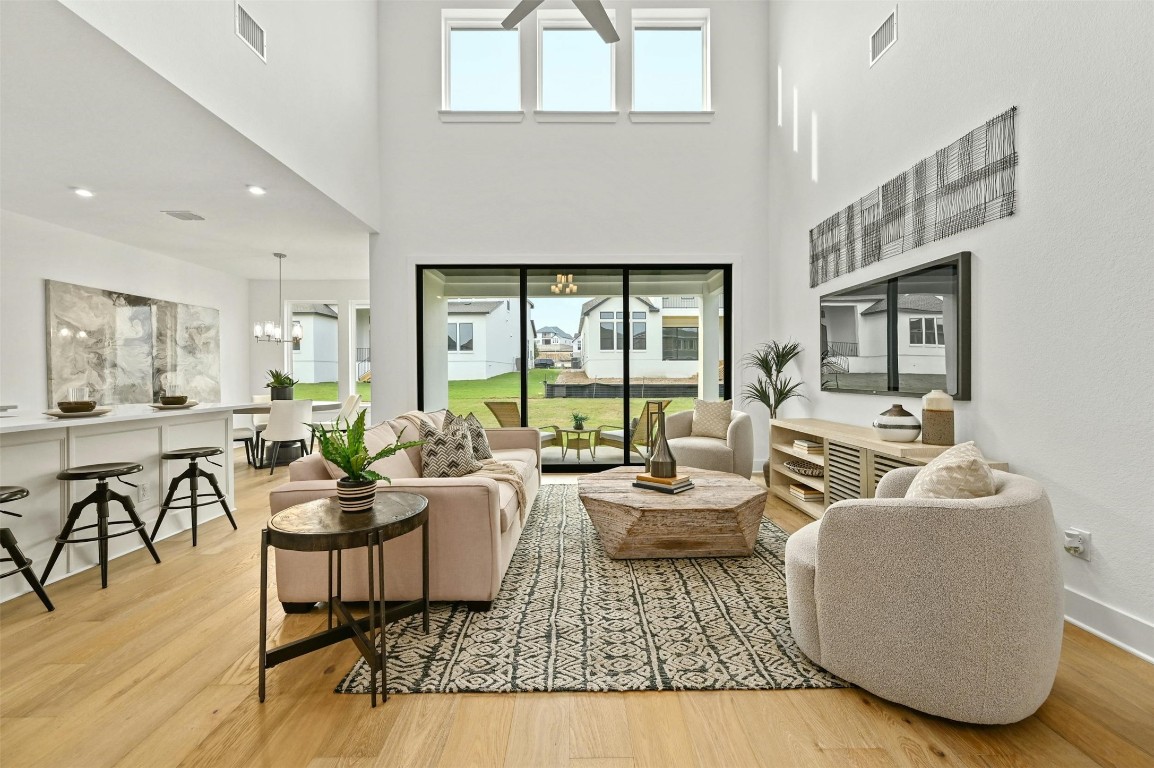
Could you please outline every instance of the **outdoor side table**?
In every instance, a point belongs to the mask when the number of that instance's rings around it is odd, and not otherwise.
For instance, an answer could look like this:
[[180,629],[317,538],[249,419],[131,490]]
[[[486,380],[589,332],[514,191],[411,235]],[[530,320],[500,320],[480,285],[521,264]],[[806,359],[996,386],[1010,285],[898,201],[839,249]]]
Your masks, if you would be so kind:
[[562,461],[566,457],[568,449],[576,448],[578,463],[581,459],[581,449],[585,448],[589,451],[591,458],[595,459],[595,453],[600,433],[600,428],[587,429],[559,428],[559,437],[562,441]]
[[[387,649],[385,631],[386,624],[422,612],[425,633],[429,630],[429,542],[427,500],[424,496],[405,492],[378,492],[371,510],[361,513],[342,513],[337,498],[325,498],[290,507],[273,516],[262,533],[261,564],[259,664],[259,701],[264,702],[266,670],[283,662],[351,638],[371,670],[371,706],[376,707],[376,675],[381,672],[383,701],[387,701]],[[286,550],[328,553],[328,628],[315,634],[272,649],[267,648],[268,546]],[[422,528],[422,598],[385,605],[383,543],[418,529]],[[369,609],[367,617],[355,619],[341,598],[341,551],[366,547]],[[334,553],[337,578],[333,589]],[[376,649],[377,638],[381,649]]]

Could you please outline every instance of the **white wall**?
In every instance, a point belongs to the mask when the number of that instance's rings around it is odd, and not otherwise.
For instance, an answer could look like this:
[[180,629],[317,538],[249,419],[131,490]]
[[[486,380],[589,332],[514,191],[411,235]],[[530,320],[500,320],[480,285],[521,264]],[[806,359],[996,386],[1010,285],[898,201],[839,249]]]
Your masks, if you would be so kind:
[[[818,295],[963,250],[973,251],[973,401],[958,404],[957,437],[977,440],[984,452],[1046,485],[1059,524],[1092,531],[1094,552],[1090,563],[1063,555],[1069,616],[1154,657],[1154,518],[1147,479],[1154,465],[1154,359],[1150,354],[1154,315],[1149,247],[1154,238],[1150,181],[1154,176],[1151,76],[1154,71],[1154,5],[1142,3],[900,3],[898,43],[871,70],[866,59],[868,35],[884,20],[894,3],[773,3],[769,18],[770,65],[783,67],[786,94],[785,125],[770,132],[774,337],[797,337],[807,349],[801,367],[806,382],[818,382]],[[1014,216],[909,252],[812,289],[808,288],[808,230],[832,213],[1014,104],[1018,110],[1018,211]],[[866,424],[894,398],[824,393],[809,385],[809,401],[794,401],[784,412]],[[819,182],[810,180],[810,111],[819,115]],[[792,87],[800,96],[800,152],[791,150]],[[906,400],[905,407],[918,413],[919,401]]]
[[0,402],[18,404],[22,411],[48,408],[44,279],[63,281],[183,303],[212,307],[220,309],[221,361],[221,395],[224,402],[246,400],[248,339],[252,335],[248,317],[248,281],[214,270],[7,211],[0,211]]
[[[441,94],[440,8],[463,7],[468,3],[394,2],[380,8],[383,220],[372,250],[373,343],[390,358],[413,363],[418,355],[413,325],[416,264],[624,264],[732,263],[734,267],[734,359],[769,337],[768,191],[769,67],[765,41],[769,4],[737,1],[693,3],[711,9],[714,121],[710,124],[637,124],[629,121],[631,55],[630,10],[642,3],[614,3],[623,40],[616,45],[618,101],[623,113],[614,124],[537,123],[530,113],[522,124],[443,124],[437,116]],[[396,365],[374,377],[374,399],[389,411],[405,411],[417,404],[415,370]],[[535,35],[531,23],[522,35],[523,105],[531,111],[535,103]],[[763,413],[758,437],[766,454],[767,428]],[[668,7],[669,3],[645,3],[645,7]]]
[[235,33],[234,0],[166,0],[157,3],[132,0],[62,0],[63,4],[374,229],[380,222],[377,51],[377,4],[371,0],[342,0],[338,2],[283,2],[279,0],[244,0],[244,8],[266,30],[268,62],[261,61]]

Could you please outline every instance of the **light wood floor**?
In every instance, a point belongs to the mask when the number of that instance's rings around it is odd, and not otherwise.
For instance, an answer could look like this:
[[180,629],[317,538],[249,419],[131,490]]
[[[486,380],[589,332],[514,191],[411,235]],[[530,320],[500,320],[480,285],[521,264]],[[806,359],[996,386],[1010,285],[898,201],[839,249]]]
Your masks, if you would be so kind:
[[[257,608],[259,589],[259,530],[267,514],[267,491],[285,478],[249,471],[242,458],[237,464],[240,531],[234,532],[222,518],[203,525],[196,550],[186,533],[160,543],[161,566],[140,551],[112,562],[109,589],[100,591],[97,571],[89,571],[50,586],[57,612],[46,613],[32,594],[0,606],[0,763],[4,766],[313,766],[569,766],[573,768],[627,768],[631,766],[1005,766],[1154,765],[1154,667],[1072,626],[1067,626],[1061,666],[1052,695],[1036,716],[1009,727],[971,727],[925,716],[858,690],[537,694],[399,695],[372,711],[366,697],[331,693],[357,656],[349,642],[279,666],[270,672],[268,700],[259,705],[256,695]],[[312,632],[324,616],[284,616],[274,597],[269,611],[279,642]],[[794,530],[808,519],[772,501],[766,513],[786,530]]]

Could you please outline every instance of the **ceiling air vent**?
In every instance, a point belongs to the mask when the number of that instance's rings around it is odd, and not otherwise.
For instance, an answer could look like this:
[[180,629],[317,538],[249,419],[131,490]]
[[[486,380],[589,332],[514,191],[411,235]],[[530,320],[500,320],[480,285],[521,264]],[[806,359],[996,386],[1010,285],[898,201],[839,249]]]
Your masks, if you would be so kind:
[[879,60],[881,56],[893,46],[897,39],[896,7],[877,30],[870,37],[870,67]]
[[185,221],[201,221],[205,220],[204,217],[187,210],[168,210],[162,212],[174,218]]
[[263,61],[267,61],[266,54],[266,35],[263,29],[238,2],[235,7],[235,32],[258,56]]

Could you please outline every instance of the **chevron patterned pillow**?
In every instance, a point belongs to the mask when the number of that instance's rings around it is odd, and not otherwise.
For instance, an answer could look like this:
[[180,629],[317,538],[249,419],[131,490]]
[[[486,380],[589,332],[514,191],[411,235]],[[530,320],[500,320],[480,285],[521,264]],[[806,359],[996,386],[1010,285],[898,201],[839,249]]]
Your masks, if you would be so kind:
[[475,459],[470,435],[464,419],[451,414],[446,414],[444,428],[440,431],[430,424],[422,421],[420,425],[419,438],[424,441],[421,450],[424,477],[460,477],[481,469],[482,465]]
[[478,460],[494,458],[486,435],[484,427],[474,413],[470,412],[464,420],[464,423],[468,430],[471,440],[474,458]]

